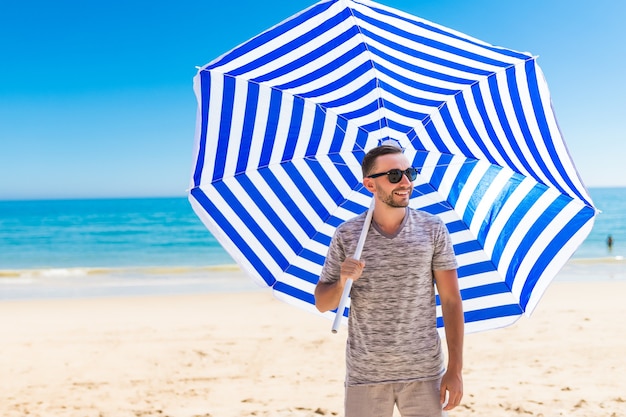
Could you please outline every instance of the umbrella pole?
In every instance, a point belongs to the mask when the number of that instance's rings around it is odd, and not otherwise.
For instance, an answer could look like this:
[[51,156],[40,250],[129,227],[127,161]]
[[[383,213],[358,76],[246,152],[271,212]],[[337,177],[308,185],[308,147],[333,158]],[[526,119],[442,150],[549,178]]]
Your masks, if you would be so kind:
[[[337,333],[340,326],[343,315],[351,289],[353,283],[353,279],[348,279],[345,284],[342,294],[332,326],[332,333]],[[364,222],[363,228],[358,241],[353,258],[359,260],[361,256],[362,251],[371,221],[374,208],[374,200],[373,198]]]

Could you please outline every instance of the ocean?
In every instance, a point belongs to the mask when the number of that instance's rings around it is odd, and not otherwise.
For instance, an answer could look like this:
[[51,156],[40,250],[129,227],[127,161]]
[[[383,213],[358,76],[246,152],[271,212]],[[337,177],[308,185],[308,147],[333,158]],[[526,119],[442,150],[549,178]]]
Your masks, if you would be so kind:
[[[22,298],[103,295],[126,293],[165,293],[180,292],[249,290],[259,288],[238,273],[226,280],[218,280],[215,275],[224,275],[224,270],[232,270],[233,260],[207,230],[196,215],[185,197],[163,198],[63,200],[0,201],[0,300]],[[607,277],[611,279],[626,279],[626,188],[593,188],[589,190],[596,207],[602,211],[597,217],[593,230],[557,278],[570,280],[594,277]],[[612,249],[606,244],[609,234],[613,240]],[[221,274],[207,274],[214,269],[222,269]]]

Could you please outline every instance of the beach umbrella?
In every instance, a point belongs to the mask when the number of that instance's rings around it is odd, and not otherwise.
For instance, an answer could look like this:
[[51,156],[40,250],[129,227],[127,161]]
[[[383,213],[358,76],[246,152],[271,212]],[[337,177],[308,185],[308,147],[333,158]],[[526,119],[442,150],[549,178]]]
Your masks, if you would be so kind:
[[260,285],[271,287],[277,298],[316,313],[313,294],[335,227],[368,209],[372,195],[362,187],[360,163],[366,151],[388,139],[396,142],[419,172],[409,206],[440,216],[450,232],[459,266],[458,273],[468,332],[506,326],[534,309],[547,286],[590,231],[596,211],[567,150],[555,118],[547,85],[533,55],[493,46],[456,31],[371,1],[324,0],[271,28],[200,68],[193,81],[198,107],[194,162],[189,197],[191,205],[207,227],[244,271]]

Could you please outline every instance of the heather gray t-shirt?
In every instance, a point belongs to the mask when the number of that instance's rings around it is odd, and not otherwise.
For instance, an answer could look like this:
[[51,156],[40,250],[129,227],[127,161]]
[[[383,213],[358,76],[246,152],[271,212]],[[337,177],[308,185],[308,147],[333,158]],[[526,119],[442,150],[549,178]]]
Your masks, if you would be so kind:
[[[366,262],[362,275],[353,285],[351,293],[351,305],[346,353],[346,386],[436,379],[444,372],[440,338],[436,329],[436,308],[433,270],[447,270],[456,269],[457,265],[448,231],[439,217],[427,213],[407,208],[407,214],[397,233],[392,236],[384,234],[373,221],[370,226],[361,257]],[[353,256],[365,219],[365,213],[340,225],[332,240],[320,278],[320,282],[331,283],[339,279],[341,264],[345,258]]]

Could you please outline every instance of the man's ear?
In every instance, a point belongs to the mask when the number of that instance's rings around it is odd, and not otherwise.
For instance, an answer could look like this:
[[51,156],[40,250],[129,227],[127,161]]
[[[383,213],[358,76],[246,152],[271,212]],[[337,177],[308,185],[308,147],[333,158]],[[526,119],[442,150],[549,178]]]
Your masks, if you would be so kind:
[[363,184],[367,190],[373,193],[375,192],[375,187],[374,182],[372,178],[367,178],[367,177],[363,179]]

